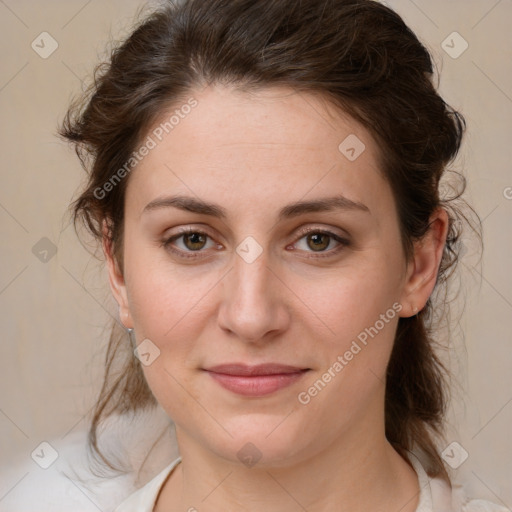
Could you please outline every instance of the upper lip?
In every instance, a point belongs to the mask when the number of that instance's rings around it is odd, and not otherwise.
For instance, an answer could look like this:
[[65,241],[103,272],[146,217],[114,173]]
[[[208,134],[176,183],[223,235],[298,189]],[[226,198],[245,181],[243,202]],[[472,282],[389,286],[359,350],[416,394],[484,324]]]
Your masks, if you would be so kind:
[[211,372],[231,375],[248,376],[274,375],[283,374],[296,373],[310,369],[275,363],[270,363],[255,365],[248,365],[240,363],[230,363],[228,364],[222,364],[204,369]]

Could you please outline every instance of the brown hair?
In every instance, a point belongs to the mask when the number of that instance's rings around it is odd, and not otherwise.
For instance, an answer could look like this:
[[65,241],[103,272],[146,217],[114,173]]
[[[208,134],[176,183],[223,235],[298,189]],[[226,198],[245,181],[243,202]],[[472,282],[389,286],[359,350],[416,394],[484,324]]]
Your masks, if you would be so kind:
[[[449,211],[449,230],[435,289],[449,278],[458,259],[461,220],[469,221],[455,206],[466,186],[462,175],[461,190],[450,198],[440,199],[440,180],[448,165],[457,155],[465,128],[464,116],[450,108],[435,90],[431,55],[396,12],[372,0],[188,0],[175,4],[168,2],[143,19],[124,42],[113,50],[110,61],[98,67],[88,95],[71,105],[59,133],[73,144],[88,175],[88,184],[73,205],[75,226],[81,220],[99,241],[103,219],[109,222],[108,238],[122,268],[122,246],[125,190],[129,175],[120,181],[101,199],[97,193],[127,161],[162,113],[190,97],[192,90],[218,82],[243,89],[287,86],[298,92],[317,93],[364,125],[382,148],[382,171],[390,183],[397,206],[405,258],[411,258],[414,241],[421,239],[429,228],[429,217],[439,205]],[[436,446],[436,437],[442,435],[447,399],[447,372],[434,350],[434,311],[431,297],[422,311],[412,318],[400,318],[386,378],[385,417],[386,436],[401,455],[417,446],[426,457],[428,475],[449,478]],[[140,410],[157,404],[132,353],[128,336],[115,324],[107,350],[105,378],[90,427],[89,442],[100,456],[96,435],[98,427],[110,414]],[[447,306],[446,296],[440,306],[444,312]]]

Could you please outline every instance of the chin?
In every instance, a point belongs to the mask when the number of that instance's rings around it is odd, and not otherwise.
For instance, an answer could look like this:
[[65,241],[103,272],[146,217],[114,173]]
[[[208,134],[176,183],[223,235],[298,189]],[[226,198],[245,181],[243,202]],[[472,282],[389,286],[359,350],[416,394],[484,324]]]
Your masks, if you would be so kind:
[[272,415],[256,415],[239,416],[235,421],[219,421],[233,437],[231,437],[223,430],[222,439],[211,437],[211,430],[204,444],[219,456],[235,464],[242,464],[249,468],[257,466],[261,468],[284,467],[297,462],[301,454],[305,456],[304,452],[311,443],[304,435],[304,429],[295,427],[292,423],[286,424],[289,420]]

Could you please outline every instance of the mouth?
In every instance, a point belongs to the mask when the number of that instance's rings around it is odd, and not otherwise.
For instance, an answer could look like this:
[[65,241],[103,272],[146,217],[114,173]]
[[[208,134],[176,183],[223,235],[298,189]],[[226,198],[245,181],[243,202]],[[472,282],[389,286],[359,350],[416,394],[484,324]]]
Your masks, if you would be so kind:
[[263,364],[254,366],[235,363],[236,364],[229,364],[219,365],[205,369],[214,381],[224,388],[234,393],[245,396],[259,397],[268,395],[291,385],[301,379],[301,378],[312,369],[274,363]]

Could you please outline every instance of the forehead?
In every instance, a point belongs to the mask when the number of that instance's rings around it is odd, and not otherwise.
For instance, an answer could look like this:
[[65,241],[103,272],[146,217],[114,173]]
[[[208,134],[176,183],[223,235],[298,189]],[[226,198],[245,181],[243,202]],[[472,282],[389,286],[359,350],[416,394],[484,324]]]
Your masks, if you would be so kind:
[[128,194],[139,209],[159,195],[167,193],[186,193],[204,198],[215,196],[220,200],[229,200],[233,206],[248,207],[255,202],[265,206],[277,208],[291,199],[312,198],[340,193],[355,201],[367,204],[390,199],[389,189],[379,166],[379,148],[367,130],[349,116],[335,109],[319,96],[307,93],[297,93],[287,88],[264,89],[254,92],[241,91],[225,86],[211,86],[201,90],[191,91],[189,101],[174,105],[162,115],[146,134],[154,146],[136,167],[130,178]]

